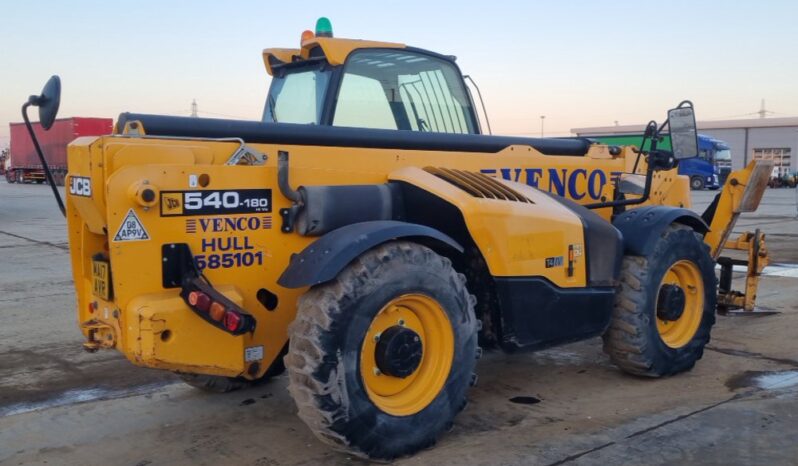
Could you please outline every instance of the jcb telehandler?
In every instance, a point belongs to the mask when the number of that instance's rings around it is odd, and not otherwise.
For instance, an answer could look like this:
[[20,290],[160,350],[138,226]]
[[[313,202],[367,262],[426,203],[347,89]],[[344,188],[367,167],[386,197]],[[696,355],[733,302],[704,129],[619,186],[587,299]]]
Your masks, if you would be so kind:
[[[539,139],[482,135],[474,103],[454,58],[400,44],[332,38],[328,21],[320,20],[316,33],[305,32],[298,49],[266,49],[262,56],[272,80],[261,122],[122,113],[114,135],[79,139],[70,145],[66,214],[79,320],[88,351],[114,347],[135,364],[177,372],[190,385],[223,392],[287,371],[299,415],[323,442],[356,455],[384,459],[412,453],[433,443],[465,405],[481,346],[532,350],[603,335],[605,351],[619,368],[633,374],[658,378],[690,369],[701,356],[714,322],[719,292],[729,306],[754,298],[718,287],[714,267],[739,212],[756,209],[771,168],[754,164],[731,175],[723,191],[702,217],[690,211],[689,181],[675,172],[679,160],[697,155],[694,113],[689,101],[670,111],[665,125],[648,124],[651,151],[601,145],[586,139]],[[61,88],[56,79],[24,106],[39,105],[45,127],[57,108]],[[767,257],[761,235],[748,235],[734,244],[757,249],[751,292]],[[658,151],[656,141],[668,126],[674,150]]]

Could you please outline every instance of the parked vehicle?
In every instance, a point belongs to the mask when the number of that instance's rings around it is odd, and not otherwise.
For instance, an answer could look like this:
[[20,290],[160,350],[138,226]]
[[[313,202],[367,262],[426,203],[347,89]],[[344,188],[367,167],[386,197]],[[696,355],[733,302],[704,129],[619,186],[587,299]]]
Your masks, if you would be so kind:
[[0,153],[0,176],[5,176],[7,164],[8,164],[9,152],[8,148],[4,148]]
[[[109,118],[92,118],[74,117],[56,120],[49,131],[44,131],[39,123],[32,123],[33,128],[45,154],[56,185],[63,185],[67,169],[66,157],[67,151],[67,145],[77,138],[83,136],[96,136],[110,134],[113,129],[113,120]],[[42,183],[46,181],[44,171],[26,127],[24,123],[10,123],[10,157],[7,163],[5,174],[7,181],[11,183]]]
[[781,173],[778,167],[774,167],[771,177],[767,185],[772,188],[783,188],[781,187],[795,188],[798,183],[798,173],[796,172]]

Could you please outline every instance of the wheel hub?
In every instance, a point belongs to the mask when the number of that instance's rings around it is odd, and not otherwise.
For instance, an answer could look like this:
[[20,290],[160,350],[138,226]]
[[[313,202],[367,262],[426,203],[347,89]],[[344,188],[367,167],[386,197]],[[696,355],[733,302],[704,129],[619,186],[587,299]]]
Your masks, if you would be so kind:
[[669,321],[675,321],[679,319],[684,312],[686,299],[684,290],[679,285],[663,284],[660,289],[657,302],[657,317],[662,320]]
[[453,329],[445,309],[434,299],[419,293],[409,293],[398,296],[386,303],[373,319],[363,338],[360,355],[360,375],[370,399],[380,410],[395,416],[406,416],[414,414],[428,406],[444,386],[451,370],[455,345]]
[[401,378],[405,378],[412,374],[420,365],[423,354],[423,346],[419,335],[414,331],[404,326],[394,325],[383,332],[380,336],[375,349],[375,359],[378,369],[383,373],[390,376]]

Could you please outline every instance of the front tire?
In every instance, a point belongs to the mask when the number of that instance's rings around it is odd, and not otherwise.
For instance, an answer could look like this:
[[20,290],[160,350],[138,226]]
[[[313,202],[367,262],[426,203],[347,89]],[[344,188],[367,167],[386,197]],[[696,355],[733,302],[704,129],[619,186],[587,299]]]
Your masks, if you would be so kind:
[[705,188],[705,182],[702,176],[694,176],[693,178],[692,176],[690,183],[692,191],[693,190],[704,190]]
[[650,256],[628,256],[623,259],[621,277],[610,326],[603,337],[604,349],[614,364],[626,372],[641,376],[658,377],[670,375],[691,369],[702,356],[715,320],[716,296],[716,280],[713,261],[702,238],[690,228],[683,225],[674,224],[666,228]]
[[398,241],[382,245],[365,253],[348,266],[332,281],[311,288],[299,301],[296,319],[289,328],[289,352],[285,359],[290,381],[289,390],[297,405],[299,416],[319,439],[336,449],[362,457],[387,460],[413,453],[434,443],[439,434],[452,426],[453,417],[466,405],[466,392],[475,379],[473,372],[477,353],[477,321],[474,314],[474,299],[465,288],[465,276],[454,271],[449,260],[418,244]]

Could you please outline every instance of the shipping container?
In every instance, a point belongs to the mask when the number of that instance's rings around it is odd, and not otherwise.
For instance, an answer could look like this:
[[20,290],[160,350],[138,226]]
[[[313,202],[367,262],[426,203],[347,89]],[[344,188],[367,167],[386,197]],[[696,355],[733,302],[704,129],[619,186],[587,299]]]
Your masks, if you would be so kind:
[[[66,160],[66,153],[67,145],[77,138],[83,136],[98,136],[112,133],[113,120],[109,118],[92,118],[74,117],[55,120],[53,126],[47,131],[43,130],[38,122],[32,124],[34,131],[51,170],[56,184],[62,185],[67,171]],[[43,183],[45,179],[43,168],[26,127],[24,123],[10,123],[10,160],[7,165],[6,178],[10,183],[19,182],[29,183],[34,182]]]

